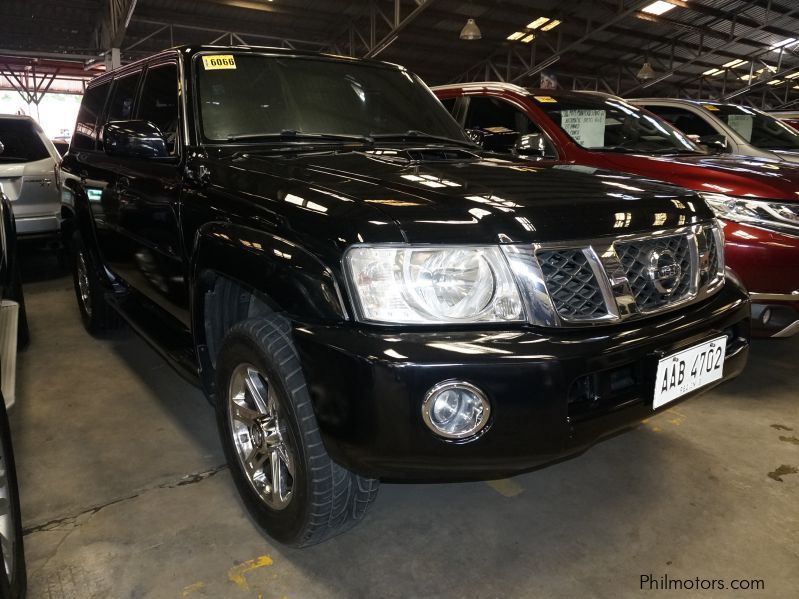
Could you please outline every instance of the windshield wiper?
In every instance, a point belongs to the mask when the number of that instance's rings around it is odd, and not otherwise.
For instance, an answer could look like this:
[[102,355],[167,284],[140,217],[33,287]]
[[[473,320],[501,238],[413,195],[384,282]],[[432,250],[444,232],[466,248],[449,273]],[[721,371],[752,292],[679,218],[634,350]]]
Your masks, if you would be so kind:
[[704,153],[698,151],[686,149],[674,148],[662,148],[662,149],[647,151],[645,153],[661,155],[700,155]]
[[639,148],[624,146],[607,146],[595,148],[590,148],[590,150],[595,151],[607,152],[630,153],[646,153],[646,151]]
[[418,130],[409,130],[403,133],[371,133],[370,136],[374,141],[431,141],[457,145],[473,148],[477,148],[477,145],[465,139],[458,139],[426,133]]
[[279,132],[273,132],[251,133],[227,136],[226,140],[229,142],[250,141],[286,141],[290,142],[294,141],[301,142],[313,141],[326,142],[356,142],[364,144],[372,144],[373,140],[370,136],[338,134],[318,133],[306,133],[295,130],[283,130]]

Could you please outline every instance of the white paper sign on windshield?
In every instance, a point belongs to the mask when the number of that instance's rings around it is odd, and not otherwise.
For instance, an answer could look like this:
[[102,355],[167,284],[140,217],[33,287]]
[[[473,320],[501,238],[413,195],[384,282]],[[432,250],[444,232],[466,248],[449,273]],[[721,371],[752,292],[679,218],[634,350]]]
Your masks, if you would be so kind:
[[742,114],[730,114],[727,118],[728,125],[740,135],[748,142],[751,142],[754,118],[752,115]]
[[577,143],[586,148],[599,148],[605,146],[606,111],[602,110],[588,109],[573,109],[561,111],[561,126]]

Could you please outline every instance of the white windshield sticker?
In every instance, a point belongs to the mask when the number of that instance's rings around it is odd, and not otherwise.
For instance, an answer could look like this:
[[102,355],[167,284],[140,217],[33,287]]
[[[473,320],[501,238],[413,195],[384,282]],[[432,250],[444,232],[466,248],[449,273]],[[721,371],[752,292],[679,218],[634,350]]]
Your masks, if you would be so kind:
[[754,118],[752,115],[740,114],[730,114],[727,118],[728,125],[740,135],[748,142],[751,142]]
[[586,148],[600,148],[605,146],[606,111],[602,110],[586,109],[574,109],[561,111],[561,126],[577,143]]

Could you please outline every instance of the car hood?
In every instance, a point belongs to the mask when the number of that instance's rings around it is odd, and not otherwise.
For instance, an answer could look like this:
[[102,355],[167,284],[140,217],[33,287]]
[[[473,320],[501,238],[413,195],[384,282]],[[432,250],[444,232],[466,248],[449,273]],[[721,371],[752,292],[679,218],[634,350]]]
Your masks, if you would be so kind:
[[[692,192],[640,177],[569,164],[541,163],[492,157],[479,157],[465,152],[463,158],[444,160],[411,160],[402,158],[403,151],[388,155],[383,151],[309,154],[288,158],[251,154],[234,159],[239,189],[246,178],[270,175],[285,181],[284,199],[307,208],[312,205],[322,214],[337,214],[337,203],[354,202],[371,207],[379,216],[370,218],[369,224],[398,225],[402,236],[399,241],[427,243],[480,243],[548,241],[592,238],[643,232],[665,227],[676,227],[711,218],[713,213]],[[366,242],[371,240],[361,235],[358,240]]]
[[786,161],[799,164],[799,151],[772,150],[770,152],[780,159]]
[[734,196],[745,196],[792,201],[799,201],[799,166],[783,161],[751,157],[722,155],[704,156],[661,156],[606,154],[606,163],[619,170],[660,179],[698,192],[719,193]]

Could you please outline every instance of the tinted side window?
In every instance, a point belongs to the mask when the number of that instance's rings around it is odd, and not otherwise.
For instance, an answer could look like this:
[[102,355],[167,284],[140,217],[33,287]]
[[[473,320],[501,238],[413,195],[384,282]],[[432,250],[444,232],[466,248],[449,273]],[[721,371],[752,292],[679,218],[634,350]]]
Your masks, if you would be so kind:
[[477,96],[470,99],[465,128],[470,129],[476,129],[487,131],[494,129],[506,129],[524,135],[532,133],[541,133],[540,129],[525,113],[508,102],[498,98]]
[[452,97],[452,98],[440,99],[441,102],[448,111],[454,116],[455,109],[457,97]]
[[79,150],[94,150],[97,136],[97,120],[104,107],[110,86],[110,81],[88,89],[84,95],[78,114],[74,133],[71,142],[71,148]]
[[178,70],[176,64],[168,64],[148,69],[145,79],[139,105],[137,119],[148,121],[157,126],[166,137],[170,153],[175,154],[175,141],[177,136],[179,115],[178,104]]
[[[465,124],[465,128],[482,131],[495,136],[513,135],[513,139],[518,140],[522,136],[530,134],[542,134],[541,130],[524,112],[507,101],[497,98],[481,96],[470,97]],[[492,144],[486,148],[495,151],[508,152],[514,147],[513,143],[507,145],[500,141],[500,145]],[[546,142],[548,155],[557,156],[556,151]]]
[[680,108],[664,106],[642,106],[647,110],[659,116],[673,125],[684,133],[690,135],[695,135],[702,136],[719,134],[716,130],[700,116],[688,110]]
[[33,123],[26,119],[0,119],[0,165],[7,163],[19,163],[32,162],[48,158],[50,155],[40,138]]
[[129,120],[133,118],[133,110],[140,73],[136,73],[116,80],[114,86],[106,118],[106,122],[125,120]]

